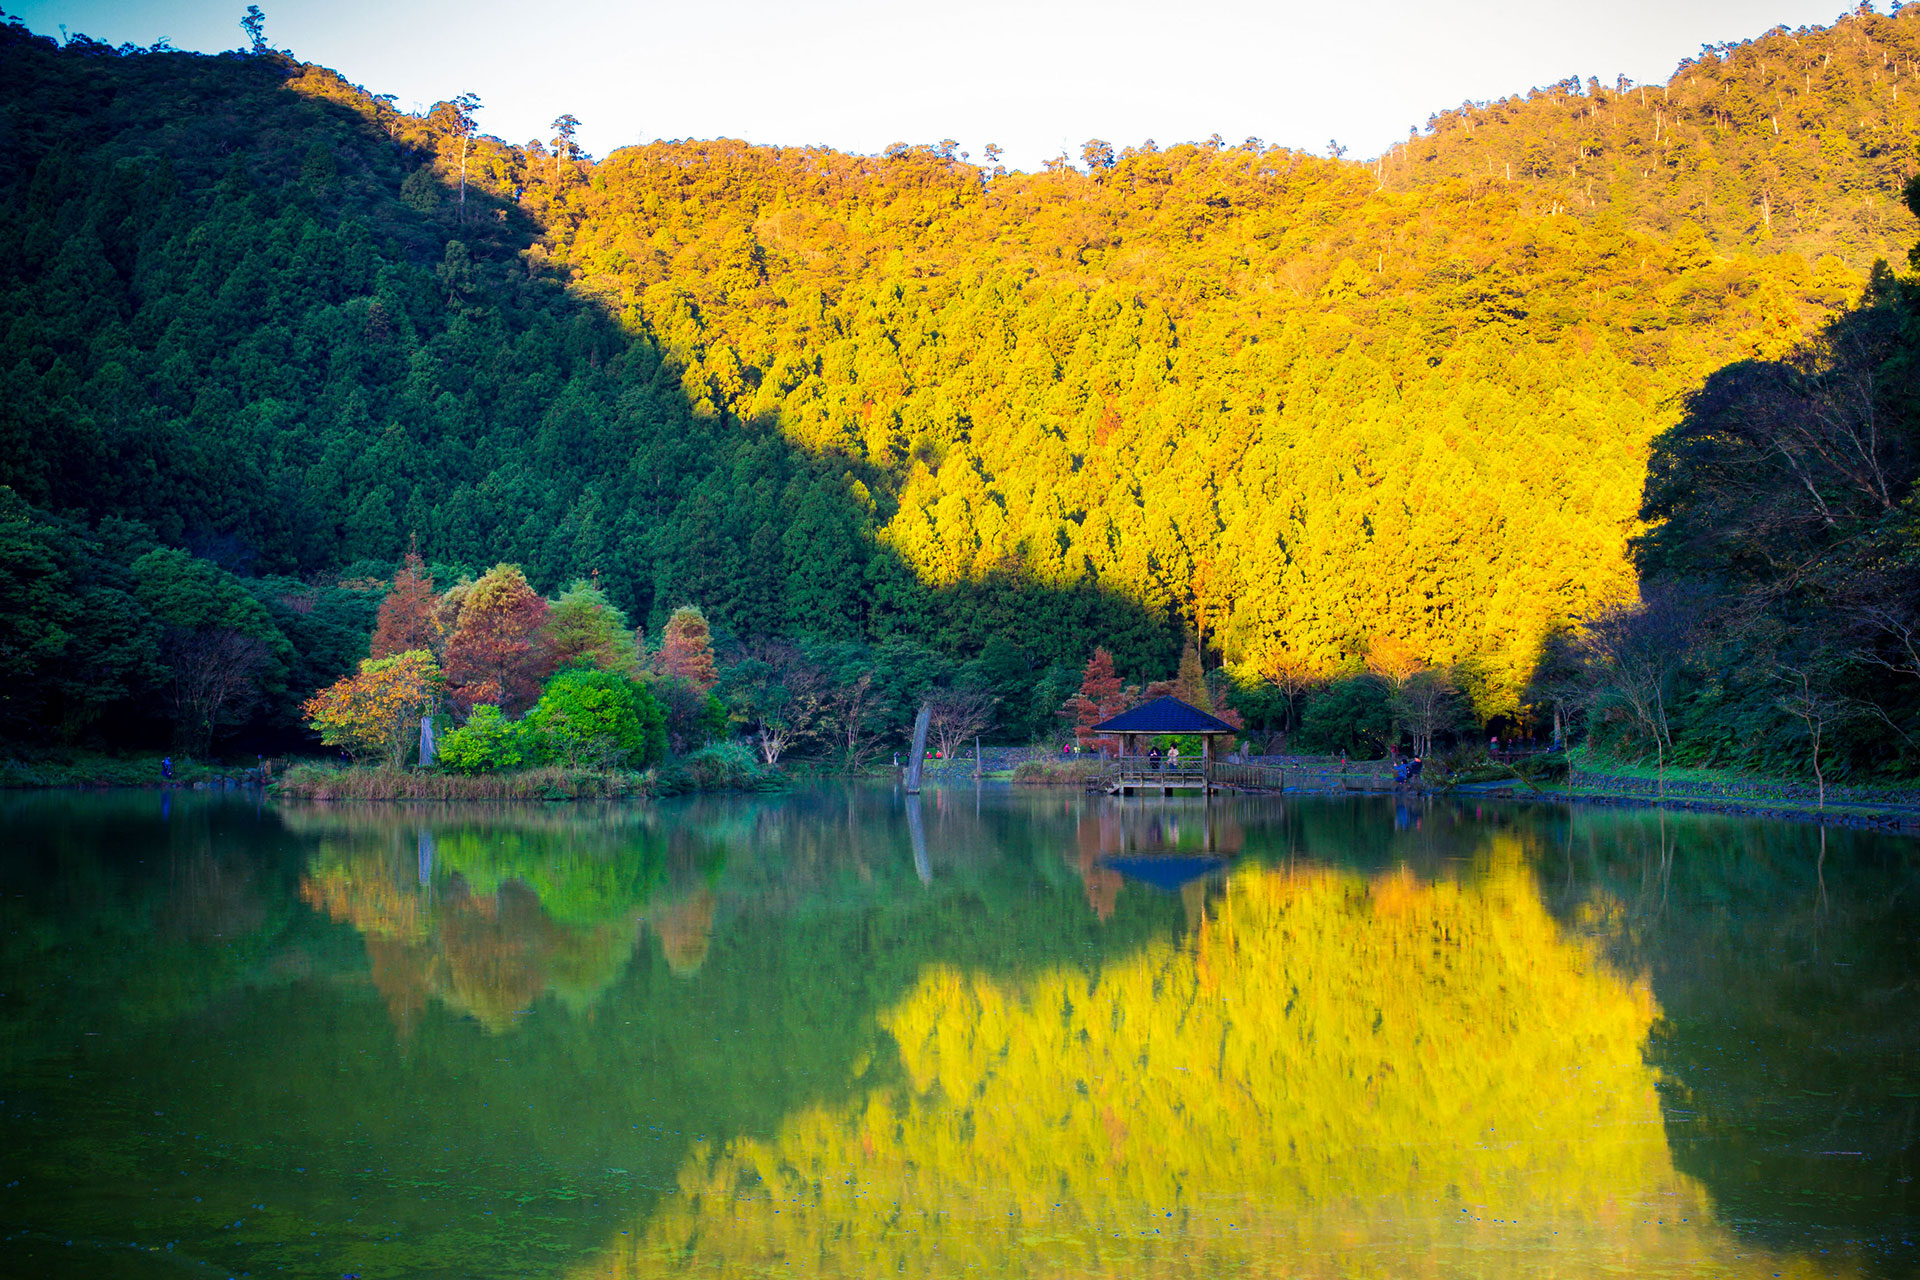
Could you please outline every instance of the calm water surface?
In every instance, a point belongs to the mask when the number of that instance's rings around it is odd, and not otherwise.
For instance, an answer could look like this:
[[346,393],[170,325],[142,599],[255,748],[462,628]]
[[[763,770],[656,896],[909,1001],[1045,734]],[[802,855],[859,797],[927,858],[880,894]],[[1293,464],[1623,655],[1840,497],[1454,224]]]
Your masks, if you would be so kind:
[[1920,1276],[1920,845],[1892,838],[1698,816],[1335,800],[1131,801],[988,788],[906,798],[877,787],[621,807],[293,807],[202,795],[45,795],[0,798],[0,1268],[8,1276],[580,1277],[727,1276]]

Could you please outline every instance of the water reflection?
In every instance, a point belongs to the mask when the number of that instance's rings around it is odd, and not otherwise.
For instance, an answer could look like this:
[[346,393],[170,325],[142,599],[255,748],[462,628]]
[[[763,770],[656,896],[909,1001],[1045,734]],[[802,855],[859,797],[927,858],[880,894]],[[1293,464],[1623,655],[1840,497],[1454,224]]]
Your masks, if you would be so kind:
[[297,1275],[649,1275],[668,1272],[1225,1274],[1914,1274],[1920,1042],[1912,844],[1733,820],[1377,801],[1121,802],[1061,792],[839,790],[646,806],[269,808],[151,797],[0,799],[0,821],[22,837],[3,862],[5,1099],[11,1188],[0,1194],[0,1272],[57,1275],[113,1270],[33,1241],[173,1241],[209,1266]]
[[[1074,847],[1077,869],[1084,883],[1088,906],[1103,921],[1112,915],[1120,893],[1129,879],[1163,892],[1176,892],[1221,870],[1245,845],[1245,832],[1231,809],[1184,801],[1171,804],[1142,799],[1131,803],[1114,801],[1090,806],[1077,817]],[[1189,923],[1193,923],[1197,895],[1187,894]]]
[[1517,841],[1494,841],[1474,882],[1423,882],[1404,870],[1375,875],[1243,865],[1217,889],[1188,936],[1160,941],[1091,975],[1069,969],[1005,979],[935,964],[880,1020],[900,1049],[904,1081],[790,1117],[773,1136],[697,1146],[682,1170],[679,1194],[574,1275],[666,1274],[691,1255],[722,1274],[794,1265],[816,1275],[1024,1273],[1043,1250],[1047,1271],[1113,1275],[1243,1273],[1277,1258],[1306,1260],[1309,1274],[1363,1275],[1417,1259],[1427,1273],[1778,1274],[1789,1262],[1742,1246],[1714,1223],[1702,1185],[1672,1167],[1653,1072],[1640,1054],[1656,1012],[1646,981],[1609,966],[1593,944],[1568,937],[1542,905]]
[[291,809],[283,817],[289,829],[317,840],[299,889],[303,902],[356,929],[365,940],[371,977],[398,1029],[407,1033],[430,1000],[471,1016],[496,1034],[514,1026],[544,996],[553,995],[567,1008],[584,1011],[617,977],[650,931],[675,973],[695,973],[706,956],[715,900],[705,878],[723,862],[724,853],[695,836],[663,834],[655,812],[608,806],[586,812],[501,806],[448,818],[385,807],[350,807]]

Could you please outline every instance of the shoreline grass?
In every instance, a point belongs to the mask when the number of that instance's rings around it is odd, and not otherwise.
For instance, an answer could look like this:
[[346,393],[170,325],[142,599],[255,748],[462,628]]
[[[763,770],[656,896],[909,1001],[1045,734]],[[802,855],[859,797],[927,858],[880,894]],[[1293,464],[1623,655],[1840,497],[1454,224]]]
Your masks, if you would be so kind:
[[[1774,802],[1796,798],[1766,794],[1771,791],[1802,790],[1811,794],[1817,785],[1811,776],[1767,774],[1743,769],[1668,764],[1663,774],[1667,788],[1708,788],[1713,795],[1754,798]],[[1829,809],[1836,804],[1897,805],[1920,803],[1920,788],[1908,780],[1864,781],[1829,778],[1826,787]],[[1565,753],[1573,773],[1597,780],[1592,785],[1602,786],[1610,779],[1659,785],[1661,770],[1647,761],[1622,761],[1595,753],[1588,745],[1572,747]],[[1705,798],[1695,792],[1688,798]]]
[[1075,758],[1071,760],[1030,760],[1019,763],[1011,772],[1011,782],[1017,785],[1052,786],[1084,785],[1087,780],[1113,767],[1103,760]]
[[487,800],[514,801],[645,798],[655,793],[655,774],[581,769],[553,766],[511,773],[466,775],[375,766],[338,766],[303,764],[290,767],[271,790],[276,797],[323,801],[458,801]]
[[[765,767],[745,751],[724,746],[698,751],[660,771],[634,772],[548,767],[513,773],[464,776],[440,772],[308,762],[291,766],[269,789],[275,797],[319,801],[542,801],[634,799],[699,792],[772,790],[790,781],[782,771]],[[1527,783],[1511,776],[1464,782],[1454,794],[1463,799],[1475,793],[1535,802],[1666,808],[1675,811],[1884,827],[1907,831],[1920,829],[1920,800],[1868,799],[1832,793],[1823,809],[1812,798],[1742,790],[1742,782],[1768,788],[1796,785],[1797,781],[1709,769],[1670,770],[1668,782],[1712,783],[1713,794],[1668,793],[1664,800],[1641,790],[1606,786],[1606,778],[1648,781],[1655,771],[1627,765],[1600,771],[1591,757],[1577,758],[1576,768],[1592,780]],[[0,790],[191,787],[243,772],[175,757],[173,779],[162,781],[158,753],[124,757],[50,753],[40,757],[0,759]],[[1024,786],[1080,787],[1104,766],[1100,760],[1029,760],[991,779]],[[1422,792],[1444,795],[1450,788],[1428,786]]]
[[49,754],[0,759],[0,790],[127,787],[151,788],[192,786],[196,783],[239,777],[250,771],[239,767],[227,768],[174,756],[172,778],[163,777],[161,762],[165,753],[154,752],[128,756],[116,756],[86,752]]

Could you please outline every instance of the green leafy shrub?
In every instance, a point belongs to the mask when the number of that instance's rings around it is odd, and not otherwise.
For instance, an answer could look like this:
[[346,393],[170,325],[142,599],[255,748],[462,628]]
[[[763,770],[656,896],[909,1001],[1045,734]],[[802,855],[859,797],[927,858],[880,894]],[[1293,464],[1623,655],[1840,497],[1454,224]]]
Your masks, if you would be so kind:
[[538,704],[529,712],[524,722],[542,760],[582,767],[644,769],[665,760],[667,714],[645,685],[617,672],[585,668],[567,668],[552,676]]
[[1549,752],[1523,757],[1515,763],[1515,770],[1528,780],[1535,782],[1564,782],[1570,777],[1570,764],[1565,752]]
[[517,770],[532,762],[533,755],[531,737],[524,722],[508,720],[497,706],[483,704],[475,707],[466,724],[444,735],[440,740],[438,758],[443,768],[455,773],[472,775]]

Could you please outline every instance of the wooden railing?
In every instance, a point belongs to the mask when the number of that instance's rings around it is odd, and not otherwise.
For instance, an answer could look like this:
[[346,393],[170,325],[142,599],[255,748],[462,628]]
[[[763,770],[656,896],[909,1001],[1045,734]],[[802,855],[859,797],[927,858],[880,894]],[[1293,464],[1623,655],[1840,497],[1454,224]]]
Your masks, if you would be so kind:
[[1198,787],[1204,785],[1237,791],[1275,793],[1290,789],[1316,791],[1382,791],[1392,789],[1395,783],[1391,765],[1383,761],[1342,764],[1335,762],[1299,761],[1283,765],[1249,762],[1213,761],[1209,770],[1200,759],[1183,758],[1176,763],[1131,756],[1112,759],[1108,767],[1088,779],[1089,790],[1150,789],[1157,787]]
[[[1282,767],[1242,763],[1217,763],[1213,770],[1213,780],[1216,785],[1246,791],[1283,791],[1288,783],[1287,770]],[[1296,771],[1293,785],[1302,786],[1300,771]]]
[[1176,762],[1163,757],[1157,761],[1141,754],[1110,757],[1107,762],[1113,771],[1138,772],[1167,772],[1186,773],[1200,771],[1204,762],[1199,755],[1183,756]]
[[1215,785],[1239,790],[1277,792],[1288,789],[1321,790],[1361,790],[1368,791],[1389,789],[1395,784],[1391,766],[1379,761],[1341,766],[1337,764],[1310,764],[1279,766],[1255,763],[1218,762],[1213,766],[1212,779]]

